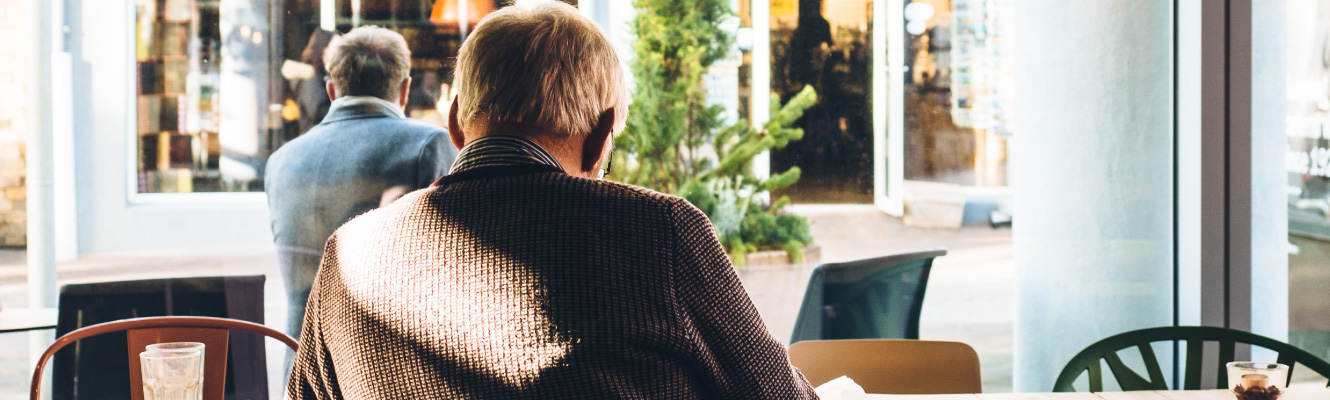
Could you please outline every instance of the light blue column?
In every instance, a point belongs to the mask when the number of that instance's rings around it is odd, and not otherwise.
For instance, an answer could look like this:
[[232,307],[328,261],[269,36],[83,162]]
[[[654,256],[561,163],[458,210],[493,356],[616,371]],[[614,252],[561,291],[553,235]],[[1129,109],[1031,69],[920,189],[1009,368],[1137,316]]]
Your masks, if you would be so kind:
[[1171,2],[1151,0],[1098,0],[1094,1],[1024,0],[1013,4],[1017,35],[1015,61],[1017,125],[1011,151],[1014,197],[1014,256],[1017,270],[1013,373],[1017,392],[1048,392],[1061,369],[1074,354],[1099,339],[1128,330],[1173,324],[1173,19]]

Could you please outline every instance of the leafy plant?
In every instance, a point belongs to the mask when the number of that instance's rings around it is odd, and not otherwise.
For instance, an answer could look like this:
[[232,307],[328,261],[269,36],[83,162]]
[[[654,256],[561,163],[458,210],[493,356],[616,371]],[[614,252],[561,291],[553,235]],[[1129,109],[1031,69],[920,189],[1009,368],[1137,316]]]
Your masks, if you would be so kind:
[[615,139],[616,151],[634,162],[614,164],[610,176],[623,182],[681,196],[708,215],[722,243],[736,264],[742,264],[747,252],[783,248],[795,261],[803,258],[802,249],[813,241],[805,218],[783,212],[790,200],[784,196],[769,205],[768,192],[789,186],[799,179],[801,169],[794,167],[764,179],[751,174],[753,159],[763,152],[781,148],[803,136],[803,130],[792,126],[817,99],[813,88],[806,87],[782,107],[778,100],[772,100],[773,117],[759,129],[752,128],[745,119],[726,127],[721,117],[725,108],[707,104],[703,78],[711,64],[725,56],[734,39],[720,24],[734,17],[727,0],[633,0],[638,12],[630,27],[636,38],[631,69],[635,80],[626,131]]

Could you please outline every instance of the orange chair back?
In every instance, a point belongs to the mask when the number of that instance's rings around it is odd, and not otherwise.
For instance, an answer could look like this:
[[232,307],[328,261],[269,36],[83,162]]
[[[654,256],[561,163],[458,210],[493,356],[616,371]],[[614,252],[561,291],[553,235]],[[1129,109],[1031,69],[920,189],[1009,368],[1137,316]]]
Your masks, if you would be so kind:
[[848,376],[869,393],[892,394],[950,394],[981,393],[982,385],[978,355],[970,346],[959,342],[889,339],[853,339],[849,340],[818,340],[797,342],[788,349],[791,363],[800,370],[812,386],[819,386],[840,376]]
[[259,324],[233,319],[206,317],[147,317],[108,322],[78,329],[58,338],[40,357],[34,371],[31,384],[30,399],[40,400],[40,384],[46,364],[57,351],[82,339],[107,333],[126,331],[129,355],[131,398],[135,400],[143,400],[141,363],[138,355],[147,345],[166,342],[200,342],[205,344],[205,360],[203,398],[207,400],[224,400],[226,365],[230,329],[276,338],[294,351],[298,349],[298,343],[288,335]]

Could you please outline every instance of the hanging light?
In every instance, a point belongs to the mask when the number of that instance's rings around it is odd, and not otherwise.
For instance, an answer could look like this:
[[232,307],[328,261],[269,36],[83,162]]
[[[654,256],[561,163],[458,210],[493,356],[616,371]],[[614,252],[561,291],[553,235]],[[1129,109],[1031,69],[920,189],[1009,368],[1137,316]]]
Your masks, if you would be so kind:
[[430,21],[437,25],[462,27],[467,26],[473,26],[484,17],[495,10],[494,2],[490,0],[436,0],[430,16]]
[[920,2],[911,2],[904,7],[904,15],[906,22],[906,28],[907,32],[913,35],[918,35],[924,33],[927,28],[927,22],[935,13],[935,9],[931,4]]

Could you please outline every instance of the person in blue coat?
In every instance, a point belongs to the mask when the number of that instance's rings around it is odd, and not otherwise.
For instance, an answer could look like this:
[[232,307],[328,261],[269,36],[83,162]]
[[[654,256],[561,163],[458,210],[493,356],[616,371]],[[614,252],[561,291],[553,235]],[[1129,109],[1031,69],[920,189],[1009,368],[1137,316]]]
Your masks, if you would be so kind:
[[426,187],[448,172],[458,153],[444,128],[406,118],[403,109],[409,97],[410,50],[400,34],[384,28],[369,26],[355,29],[345,35],[334,51],[327,69],[331,78],[326,87],[329,98],[333,99],[325,118],[306,133],[279,148],[269,159],[265,179],[271,223],[289,303],[288,332],[298,339],[308,295],[319,266],[325,243],[335,230],[353,217],[387,204],[409,192]]

